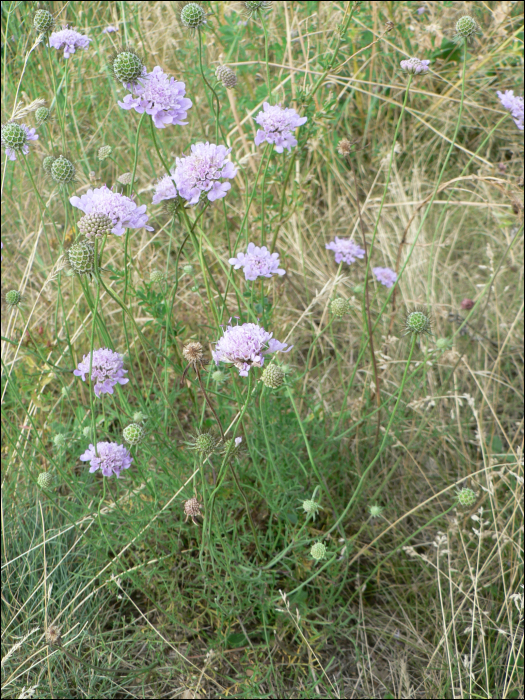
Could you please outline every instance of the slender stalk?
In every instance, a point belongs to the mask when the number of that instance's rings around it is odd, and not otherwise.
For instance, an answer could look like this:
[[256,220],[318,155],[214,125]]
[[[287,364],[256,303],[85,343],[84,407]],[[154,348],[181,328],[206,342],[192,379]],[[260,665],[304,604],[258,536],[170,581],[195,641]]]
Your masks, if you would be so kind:
[[[130,192],[133,192],[133,189],[138,160],[138,147],[140,130],[147,112],[144,112],[140,118],[135,139],[135,146],[134,161],[132,173],[132,178],[130,186]],[[128,285],[128,250],[129,236],[130,228],[126,229],[124,249],[124,271],[125,275],[123,297],[124,303],[126,302]]]
[[216,142],[218,145],[219,141],[219,125],[220,103],[217,93],[208,81],[205,76],[203,68],[202,59],[202,38],[200,29],[197,31],[199,40],[199,66],[202,78],[204,82],[213,95],[212,102],[215,97],[216,103],[215,122]]
[[266,73],[266,77],[268,96],[268,101],[270,101],[271,95],[271,87],[269,65],[269,59],[268,54],[269,50],[268,39],[268,35],[266,25],[264,19],[264,14],[261,12],[260,14],[261,22],[263,29],[265,41],[264,40],[265,48],[265,59]]

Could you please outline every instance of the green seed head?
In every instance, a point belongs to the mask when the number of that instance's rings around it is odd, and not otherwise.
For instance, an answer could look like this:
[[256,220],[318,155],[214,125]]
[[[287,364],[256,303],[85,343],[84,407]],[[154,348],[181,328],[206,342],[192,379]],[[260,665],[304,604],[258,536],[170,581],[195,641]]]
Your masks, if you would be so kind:
[[198,29],[207,23],[206,18],[206,12],[202,6],[197,3],[191,2],[183,7],[180,13],[180,19],[182,24],[189,29]]
[[431,326],[431,320],[429,316],[422,311],[417,310],[408,313],[405,322],[405,331],[404,335],[415,334],[417,335],[424,334],[432,335]]
[[114,75],[117,80],[123,84],[134,83],[143,75],[145,68],[143,61],[134,51],[126,50],[118,53],[113,59],[112,66]]
[[133,422],[136,423],[140,423],[146,420],[147,416],[138,410],[137,412],[134,412],[133,417]]
[[87,239],[81,239],[70,247],[66,254],[70,267],[76,275],[90,275],[94,273],[95,263],[95,247],[93,243]]
[[302,502],[301,506],[305,512],[307,516],[311,516],[314,520],[318,512],[322,508],[318,503],[311,499],[307,499]]
[[446,349],[450,346],[451,342],[449,338],[438,338],[436,341],[436,346],[437,348],[442,350]]
[[158,283],[162,282],[165,278],[165,275],[159,270],[152,270],[150,273],[150,281],[154,283]]
[[241,436],[236,438],[232,438],[224,442],[222,453],[232,458],[239,455],[245,448]]
[[270,364],[263,371],[261,379],[264,385],[270,388],[277,388],[281,386],[284,381],[285,373],[282,368],[274,364]]
[[463,507],[472,507],[476,503],[477,499],[475,492],[468,488],[465,487],[457,491],[457,495],[458,503]]
[[331,301],[330,307],[331,311],[335,316],[340,318],[349,313],[350,309],[348,301],[342,298],[337,298]]
[[27,134],[23,127],[16,122],[9,122],[3,125],[1,129],[1,140],[3,146],[18,152],[22,151],[23,147],[27,142]]
[[215,382],[220,383],[224,382],[227,378],[226,374],[220,370],[215,370],[212,374],[212,378]]
[[67,185],[74,181],[76,172],[75,167],[72,162],[62,155],[61,155],[52,162],[50,169],[50,173],[53,180],[60,185]]
[[144,437],[145,433],[144,428],[140,424],[136,423],[132,423],[123,430],[123,436],[125,441],[132,445],[136,445],[140,443]]
[[41,107],[36,110],[35,115],[35,119],[36,117],[37,124],[41,124],[49,120],[50,114],[50,110],[45,107]]
[[53,475],[48,472],[41,472],[37,478],[37,482],[38,486],[42,489],[49,489],[52,484],[54,480]]
[[49,32],[53,28],[55,24],[55,20],[52,14],[47,10],[43,9],[39,9],[35,14],[33,22],[33,26],[38,33],[45,33]]
[[81,218],[78,223],[78,230],[87,237],[100,237],[111,232],[113,225],[111,218],[104,214],[100,213],[90,213]]
[[65,447],[66,443],[66,439],[64,435],[59,433],[60,434],[56,434],[53,438],[53,443],[56,448],[60,449]]
[[226,66],[219,65],[216,70],[216,78],[222,83],[225,88],[231,89],[236,86],[238,81],[237,76],[233,70]]
[[245,0],[243,4],[247,13],[251,15],[264,11],[270,8],[272,4],[273,4],[271,0]]
[[323,560],[326,556],[327,547],[321,542],[316,542],[311,548],[310,553],[313,559],[317,561]]
[[163,206],[164,210],[169,217],[174,217],[180,206],[181,202],[180,197],[175,197],[170,199],[163,201]]
[[458,20],[455,27],[456,31],[455,41],[470,40],[477,34],[481,32],[481,29],[475,19],[471,16],[465,15]]
[[106,159],[111,155],[112,151],[112,150],[111,146],[103,146],[98,149],[98,158],[101,162],[102,161]]
[[51,167],[56,157],[52,156],[46,156],[43,161],[42,165],[45,172],[49,174],[51,173]]
[[12,308],[17,306],[21,303],[22,297],[21,293],[17,290],[9,290],[5,295],[5,302],[7,306]]
[[90,438],[92,430],[91,426],[85,426],[82,431],[82,435],[86,438]]
[[368,507],[369,513],[372,518],[376,518],[380,517],[384,509],[384,508],[378,505],[372,505]]
[[188,275],[193,275],[194,271],[194,269],[193,265],[189,264],[187,264],[183,266],[183,272]]
[[215,449],[217,445],[217,438],[213,434],[209,433],[199,433],[194,439],[191,449],[195,450],[200,454],[204,456],[211,454]]

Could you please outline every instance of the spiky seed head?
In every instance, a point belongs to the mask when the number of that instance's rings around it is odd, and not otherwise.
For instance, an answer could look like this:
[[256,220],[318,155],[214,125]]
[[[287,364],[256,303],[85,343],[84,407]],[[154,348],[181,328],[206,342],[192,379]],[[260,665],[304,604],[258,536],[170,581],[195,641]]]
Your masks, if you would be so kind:
[[325,545],[320,542],[316,542],[318,543],[313,544],[311,548],[310,553],[313,559],[317,561],[323,560],[326,556],[327,549]]
[[44,171],[49,174],[51,173],[51,168],[55,158],[54,156],[46,156],[43,161],[42,164]]
[[340,318],[349,313],[350,309],[348,300],[339,297],[331,301],[330,307],[331,311],[335,316]]
[[94,273],[95,263],[95,247],[93,243],[87,239],[81,239],[72,245],[69,249],[66,254],[69,265],[73,272],[79,275],[90,275]]
[[49,120],[50,114],[50,110],[45,107],[41,107],[37,109],[35,113],[35,117],[37,124],[41,124]]
[[46,33],[50,31],[54,28],[55,23],[55,19],[49,11],[45,9],[38,9],[35,14],[33,22],[33,26],[38,33]]
[[54,478],[52,474],[48,472],[41,472],[37,478],[37,483],[40,489],[46,489],[50,488],[54,480]]
[[232,459],[233,457],[240,456],[241,452],[245,451],[245,446],[241,437],[232,438],[224,442],[223,446],[222,453]]
[[408,312],[405,321],[405,330],[404,335],[414,334],[418,335],[425,334],[432,335],[431,326],[431,319],[427,314],[419,310]]
[[170,199],[163,201],[163,206],[164,210],[169,217],[174,217],[179,208],[181,204],[181,200],[178,196]]
[[272,0],[247,0],[242,3],[244,6],[247,13],[251,15],[270,9],[272,5]]
[[311,499],[307,499],[302,502],[301,505],[307,516],[311,516],[314,520],[318,512],[322,508],[318,503]]
[[123,84],[134,83],[143,75],[145,66],[141,58],[134,52],[128,49],[117,53],[112,62],[113,73],[116,79]]
[[165,277],[164,273],[159,270],[154,270],[150,271],[150,281],[154,283],[158,283],[162,282],[165,278]]
[[197,3],[193,2],[190,2],[183,6],[180,13],[180,18],[181,22],[186,28],[193,29],[198,29],[207,23],[206,18],[207,14],[203,7]]
[[46,641],[49,645],[56,646],[61,646],[61,631],[59,627],[55,625],[50,625],[47,629],[45,633]]
[[134,446],[140,443],[143,439],[145,435],[144,428],[140,424],[136,423],[132,423],[123,429],[123,437],[125,441]]
[[261,379],[264,385],[270,388],[277,388],[281,386],[284,381],[285,373],[281,367],[274,364],[269,364],[264,370],[262,374]]
[[113,225],[110,217],[102,213],[91,213],[85,215],[78,221],[78,230],[87,237],[100,237],[106,234],[110,233]]
[[51,165],[50,172],[52,178],[58,185],[67,185],[74,181],[76,172],[75,165],[61,154],[59,157],[55,159]]
[[53,443],[56,448],[61,448],[65,447],[66,443],[66,439],[64,435],[59,433],[53,437]]
[[19,152],[27,142],[27,134],[23,127],[16,122],[12,121],[1,126],[1,140],[3,145],[15,151]]
[[471,507],[475,504],[477,500],[477,496],[474,491],[467,487],[463,487],[462,489],[457,491],[457,499],[459,504],[463,507]]
[[11,308],[16,307],[21,303],[22,297],[21,293],[17,290],[9,290],[5,295],[5,302],[7,306]]
[[137,411],[133,413],[133,422],[137,423],[141,423],[147,419],[147,416],[143,413],[139,411]]
[[220,383],[224,382],[227,378],[227,376],[223,371],[219,370],[215,370],[212,374],[212,378],[215,382]]
[[481,32],[481,28],[475,19],[469,15],[465,15],[457,20],[455,27],[456,33],[455,40],[459,42],[463,40],[469,41],[477,34]]
[[225,88],[230,89],[234,88],[237,84],[238,81],[236,73],[230,68],[227,66],[219,65],[216,70],[216,78],[222,83]]
[[106,159],[110,156],[112,152],[112,147],[110,146],[105,146],[107,145],[100,147],[98,150],[98,158],[101,162],[102,161]]
[[337,148],[338,153],[342,156],[344,157],[348,156],[351,152],[352,147],[352,143],[346,138],[344,138],[339,141]]
[[371,518],[376,518],[380,517],[384,509],[384,508],[378,505],[370,505],[368,509]]
[[184,346],[182,353],[185,360],[191,364],[195,364],[201,362],[203,357],[203,348],[200,342],[195,341],[191,341]]
[[189,264],[187,264],[183,266],[183,272],[188,275],[193,275],[194,271],[194,269],[193,265]]
[[449,347],[451,343],[450,339],[445,337],[446,338],[438,338],[436,341],[436,347],[441,350],[445,350]]
[[196,436],[190,448],[193,449],[202,455],[207,455],[212,453],[215,449],[217,445],[217,438],[212,434],[207,432],[205,433],[201,433]]
[[186,515],[185,522],[191,517],[193,524],[198,524],[196,520],[197,517],[201,517],[201,510],[203,504],[199,503],[198,499],[193,497],[184,502],[183,506],[185,515]]

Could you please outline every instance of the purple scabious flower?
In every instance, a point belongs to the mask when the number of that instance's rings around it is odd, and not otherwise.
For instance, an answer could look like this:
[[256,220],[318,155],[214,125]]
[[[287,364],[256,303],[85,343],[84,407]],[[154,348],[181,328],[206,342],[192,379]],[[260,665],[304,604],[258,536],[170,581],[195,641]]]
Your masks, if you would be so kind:
[[516,125],[520,130],[524,130],[524,96],[514,96],[514,90],[507,90],[503,93],[497,90],[497,95],[504,108],[510,111]]
[[110,33],[117,32],[119,28],[113,25],[109,25],[101,31],[103,32],[101,33]]
[[184,121],[187,115],[187,110],[192,107],[192,101],[184,96],[186,91],[185,82],[176,82],[174,78],[164,73],[160,67],[156,66],[152,72],[139,79],[133,86],[127,85],[137,97],[133,97],[133,93],[125,96],[123,102],[118,102],[120,107],[127,110],[134,109],[141,114],[145,112],[151,116],[156,127],[160,129],[170,125],[183,125],[188,123]]
[[376,278],[380,283],[388,288],[390,288],[394,285],[397,280],[397,276],[396,272],[389,268],[376,267],[371,269]]
[[[95,381],[94,388],[94,393],[98,397],[103,393],[113,394],[113,388],[117,383],[122,385],[127,383],[130,379],[123,377],[128,371],[123,369],[123,360],[121,355],[107,348],[100,348],[93,352],[91,380]],[[90,355],[84,355],[83,360],[73,372],[74,376],[79,376],[85,381],[90,369]]]
[[272,333],[268,333],[263,327],[253,323],[245,323],[241,325],[234,326],[228,325],[223,335],[219,340],[212,354],[214,360],[217,365],[221,362],[230,363],[237,367],[240,376],[247,376],[251,367],[263,367],[266,354],[280,351],[287,352],[293,347],[274,339]]
[[403,70],[411,74],[423,74],[428,72],[429,68],[430,60],[421,60],[417,58],[411,58],[400,61],[400,66]]
[[254,119],[262,128],[257,131],[255,138],[255,145],[259,146],[264,140],[270,144],[274,144],[276,152],[282,153],[284,148],[290,150],[298,144],[293,132],[296,128],[306,123],[308,117],[300,117],[293,108],[281,108],[280,104],[271,106],[268,102],[263,102],[263,110]]
[[336,236],[334,240],[327,244],[325,244],[325,248],[334,251],[336,263],[346,262],[349,265],[356,261],[357,258],[362,259],[365,255],[365,250],[358,246],[355,242],[350,239],[341,239]]
[[53,47],[58,50],[64,48],[64,58],[69,58],[71,54],[75,53],[77,48],[87,49],[92,40],[86,36],[81,34],[74,29],[70,29],[66,26],[59,31],[52,33],[49,39],[49,46]]
[[70,202],[73,206],[78,208],[86,214],[97,213],[106,215],[112,219],[113,227],[110,232],[121,237],[127,228],[144,228],[152,232],[152,227],[147,225],[148,218],[146,205],[137,206],[133,199],[122,194],[111,190],[104,184],[101,188],[89,189],[82,197],[74,196],[70,198]]
[[26,156],[29,152],[28,142],[36,140],[40,137],[35,132],[35,128],[31,128],[24,124],[20,124],[14,122],[8,122],[1,127],[1,142],[9,159],[13,161],[17,159],[17,154],[23,153]]
[[194,204],[198,202],[202,192],[207,193],[208,201],[214,201],[225,196],[231,186],[230,182],[220,182],[221,178],[232,179],[237,173],[237,169],[231,161],[226,160],[226,156],[231,152],[231,148],[220,145],[200,142],[191,146],[191,155],[176,158],[176,167],[174,173],[174,179],[180,196]]
[[419,15],[423,14],[426,10],[426,7],[424,6],[422,6],[417,9],[417,14]]
[[259,247],[252,243],[248,243],[247,253],[237,253],[237,258],[230,258],[229,262],[236,270],[243,267],[246,280],[254,281],[259,277],[271,278],[273,274],[283,275],[286,274],[285,270],[279,268],[279,253],[271,253],[265,246]]
[[174,175],[172,170],[170,175],[166,175],[159,180],[155,186],[155,190],[152,202],[153,204],[157,204],[164,200],[171,199],[177,197],[177,190],[174,184]]
[[122,445],[111,442],[98,442],[96,447],[91,443],[85,453],[80,456],[80,461],[90,461],[90,472],[92,473],[100,469],[104,477],[109,477],[114,474],[119,479],[120,473],[123,469],[128,469],[133,461],[133,459],[127,449]]

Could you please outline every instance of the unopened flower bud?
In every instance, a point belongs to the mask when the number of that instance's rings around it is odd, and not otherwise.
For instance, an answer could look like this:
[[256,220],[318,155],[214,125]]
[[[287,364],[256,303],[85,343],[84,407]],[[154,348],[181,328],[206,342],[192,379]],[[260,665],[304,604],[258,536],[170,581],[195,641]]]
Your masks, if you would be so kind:
[[316,542],[311,548],[310,553],[313,559],[317,561],[323,560],[326,556],[327,547],[321,542]]
[[412,311],[407,314],[405,321],[405,331],[404,335],[413,334],[419,335],[422,334],[427,334],[431,335],[431,319],[427,314],[421,311]]

